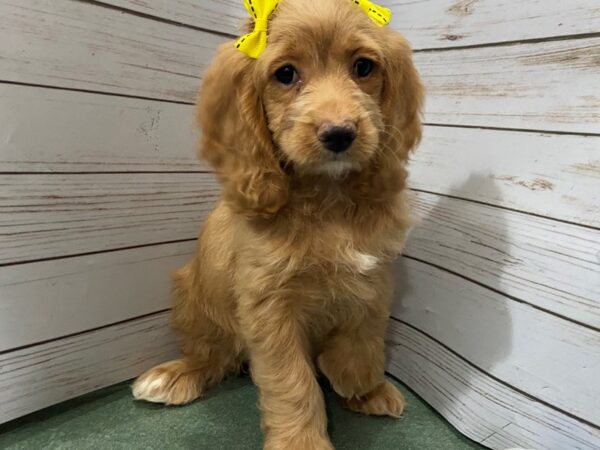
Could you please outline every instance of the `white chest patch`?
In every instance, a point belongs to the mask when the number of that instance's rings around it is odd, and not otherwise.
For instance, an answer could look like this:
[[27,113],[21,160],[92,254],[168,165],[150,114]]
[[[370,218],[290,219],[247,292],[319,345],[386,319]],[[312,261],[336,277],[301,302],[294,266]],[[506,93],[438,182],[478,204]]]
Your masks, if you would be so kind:
[[380,260],[375,256],[356,251],[355,251],[352,256],[351,264],[355,267],[358,272],[363,273],[367,272],[375,268],[379,264]]

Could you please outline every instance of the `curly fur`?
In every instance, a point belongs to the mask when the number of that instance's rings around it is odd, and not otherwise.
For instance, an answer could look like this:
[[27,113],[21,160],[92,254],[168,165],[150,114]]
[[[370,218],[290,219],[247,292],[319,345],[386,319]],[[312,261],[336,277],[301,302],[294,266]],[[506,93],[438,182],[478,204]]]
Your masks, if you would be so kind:
[[[404,406],[401,394],[384,379],[384,334],[388,317],[392,287],[389,265],[401,250],[409,224],[405,187],[407,157],[420,138],[422,90],[407,41],[391,30],[375,26],[350,0],[282,0],[275,16],[270,20],[268,49],[254,61],[236,50],[231,43],[223,44],[205,75],[198,107],[198,120],[203,132],[199,153],[214,167],[222,186],[222,197],[201,230],[195,257],[174,275],[174,303],[171,322],[181,337],[182,359],[163,364],[142,375],[133,386],[136,398],[172,404],[183,404],[198,398],[205,390],[249,360],[254,381],[259,389],[266,449],[332,449],[327,433],[323,398],[315,377],[318,370],[325,375],[349,408],[368,414],[399,416]],[[325,122],[353,121],[359,132],[350,150],[339,156],[323,149],[314,131]],[[292,87],[280,85],[272,75],[282,64],[293,64],[300,73],[300,81]],[[352,75],[353,63],[357,57],[368,57],[376,63],[374,72],[363,80]]]

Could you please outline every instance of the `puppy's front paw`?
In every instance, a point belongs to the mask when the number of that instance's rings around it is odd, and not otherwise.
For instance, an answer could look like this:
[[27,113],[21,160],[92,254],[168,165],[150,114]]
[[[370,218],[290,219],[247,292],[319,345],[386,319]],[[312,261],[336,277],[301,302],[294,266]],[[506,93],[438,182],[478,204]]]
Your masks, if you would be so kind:
[[371,392],[361,397],[354,397],[350,399],[344,399],[345,405],[349,410],[369,415],[387,415],[398,419],[403,412],[405,404],[405,400],[401,393],[390,382],[386,380]]
[[296,435],[280,434],[270,433],[265,437],[264,450],[335,450],[329,439],[317,433],[306,432]]
[[132,388],[133,395],[136,400],[142,400],[150,402],[174,405],[180,405],[188,403],[199,397],[201,393],[201,388],[197,374],[190,370],[185,362],[181,360],[176,360],[165,363],[151,369],[139,377],[135,382]]

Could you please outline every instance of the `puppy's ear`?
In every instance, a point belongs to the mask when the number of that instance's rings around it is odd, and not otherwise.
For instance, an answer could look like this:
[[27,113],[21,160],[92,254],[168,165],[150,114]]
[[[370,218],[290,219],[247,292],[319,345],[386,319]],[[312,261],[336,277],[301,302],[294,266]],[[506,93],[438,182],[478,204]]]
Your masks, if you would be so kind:
[[412,51],[406,40],[396,33],[392,33],[386,44],[386,66],[384,72],[383,112],[386,117],[387,129],[388,148],[394,148],[398,157],[405,161],[408,157],[410,151],[419,143],[421,136],[421,117],[424,95],[421,82],[412,60]]
[[288,179],[280,167],[267,125],[259,93],[259,80],[254,77],[254,67],[255,61],[237,50],[231,43],[225,43],[219,49],[217,55],[204,75],[198,107],[198,120],[202,129],[200,152],[202,157],[215,168],[223,186],[223,197],[235,211],[242,213],[249,217],[258,216],[267,217],[275,213],[286,203],[288,195]]

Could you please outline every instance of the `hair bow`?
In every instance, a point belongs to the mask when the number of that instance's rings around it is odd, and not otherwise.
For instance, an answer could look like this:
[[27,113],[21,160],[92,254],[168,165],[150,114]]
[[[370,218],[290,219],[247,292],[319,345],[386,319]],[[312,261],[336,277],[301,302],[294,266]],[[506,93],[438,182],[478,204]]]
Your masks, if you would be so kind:
[[254,28],[252,32],[241,37],[236,43],[236,47],[241,51],[250,57],[256,59],[265,49],[267,41],[267,33],[268,19],[278,4],[278,0],[244,0],[244,4],[248,12],[254,18]]
[[[244,0],[244,4],[248,12],[254,18],[254,28],[252,32],[245,35],[238,39],[236,43],[236,48],[255,60],[265,49],[267,42],[267,36],[268,20],[270,16],[276,8],[279,0]],[[373,3],[368,0],[350,0],[360,7],[377,25],[382,26],[388,25],[391,19],[391,12],[388,8],[382,7]]]
[[380,26],[384,26],[388,25],[391,19],[391,13],[390,9],[377,5],[373,3],[368,0],[351,0],[356,4],[377,24]]

